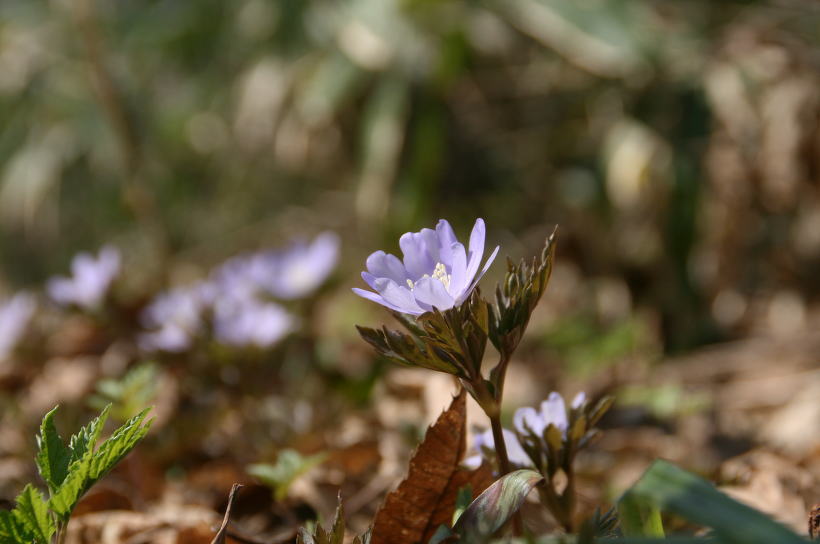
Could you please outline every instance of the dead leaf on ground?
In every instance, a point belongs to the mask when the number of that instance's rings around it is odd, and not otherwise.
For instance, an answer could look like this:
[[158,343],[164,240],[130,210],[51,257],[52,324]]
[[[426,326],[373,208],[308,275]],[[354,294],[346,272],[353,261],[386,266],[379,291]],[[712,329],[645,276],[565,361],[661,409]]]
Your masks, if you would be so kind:
[[463,390],[452,402],[450,406],[428,430],[423,441],[412,457],[407,476],[395,491],[387,495],[375,518],[372,535],[372,544],[411,544],[428,541],[440,524],[450,524],[455,503],[456,493],[461,486],[471,484],[474,496],[484,490],[493,480],[489,467],[484,466],[474,471],[462,470],[459,465],[466,448],[466,396]]
[[148,512],[111,511],[99,512],[74,517],[69,524],[66,544],[135,544],[139,543],[166,544],[209,544],[213,536],[213,526],[219,522],[219,516],[211,510],[200,507],[173,507],[165,506]]

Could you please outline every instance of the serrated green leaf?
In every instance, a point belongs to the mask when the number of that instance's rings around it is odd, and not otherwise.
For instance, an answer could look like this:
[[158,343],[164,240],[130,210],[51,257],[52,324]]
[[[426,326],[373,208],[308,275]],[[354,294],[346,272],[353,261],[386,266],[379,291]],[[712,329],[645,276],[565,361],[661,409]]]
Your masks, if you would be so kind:
[[70,516],[71,512],[81,497],[93,483],[90,476],[91,468],[91,458],[87,457],[74,462],[71,464],[68,475],[61,486],[51,497],[48,504],[49,509],[62,521],[67,521]]
[[654,463],[631,489],[628,493],[633,493],[640,499],[703,526],[712,528],[720,541],[729,544],[804,544],[806,541],[784,526],[756,510],[734,500],[717,490],[713,485],[699,477],[683,470],[668,462],[659,460]]
[[111,408],[111,404],[107,404],[103,409],[99,416],[95,418],[70,438],[69,444],[69,448],[71,455],[70,464],[78,461],[94,450],[96,443],[99,439]]
[[0,510],[0,544],[29,544],[34,541],[34,536],[32,532],[28,530],[27,526],[20,521],[18,519],[12,511],[4,510]]
[[125,457],[148,432],[152,420],[142,424],[150,410],[150,407],[128,421],[113,433],[110,438],[103,442],[93,456],[92,469],[91,474],[95,481],[103,477],[121,460]]
[[58,407],[55,407],[45,415],[41,423],[40,434],[37,438],[39,450],[35,458],[36,463],[40,474],[47,484],[50,492],[53,493],[62,483],[67,475],[69,463],[71,459],[71,453],[56,430],[53,419]]
[[25,526],[28,531],[33,535],[35,542],[47,544],[56,529],[53,519],[49,514],[46,501],[40,492],[29,483],[18,496],[16,500],[16,506],[12,513],[20,524]]
[[143,422],[150,408],[133,417],[117,430],[94,451],[94,446],[101,432],[108,409],[71,439],[76,449],[72,448],[72,457],[82,452],[81,457],[69,464],[69,473],[62,485],[52,496],[48,504],[49,508],[62,520],[67,520],[80,498],[95,483],[109,472],[121,459],[125,457],[148,432],[151,421]]
[[473,501],[460,517],[453,529],[465,542],[484,542],[508,520],[519,508],[528,494],[544,478],[538,473],[527,468],[509,473],[494,483]]

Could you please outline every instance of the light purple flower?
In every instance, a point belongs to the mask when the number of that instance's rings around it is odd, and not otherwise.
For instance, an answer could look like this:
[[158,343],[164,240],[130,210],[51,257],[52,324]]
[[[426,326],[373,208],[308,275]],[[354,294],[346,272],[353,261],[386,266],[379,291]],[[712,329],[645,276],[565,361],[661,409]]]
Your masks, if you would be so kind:
[[121,261],[119,250],[111,246],[104,246],[100,251],[97,259],[91,254],[83,252],[76,255],[71,264],[72,277],[56,277],[48,280],[47,289],[50,297],[59,304],[66,306],[73,304],[87,310],[93,310],[99,306],[106,294],[111,283],[119,272]]
[[155,331],[140,334],[136,340],[141,350],[149,352],[164,351],[176,353],[183,352],[190,348],[192,341],[192,336],[190,332],[174,324],[168,324]]
[[[507,429],[502,429],[502,433],[508,456],[510,463],[521,467],[532,466],[532,462],[521,445],[515,433]],[[462,464],[467,467],[473,469],[478,468],[485,457],[486,450],[495,451],[494,437],[490,428],[484,432],[475,436],[474,441],[474,447],[478,453],[464,460]]]
[[239,347],[255,346],[261,348],[269,347],[276,343],[294,329],[294,318],[280,306],[276,304],[252,299],[234,299],[227,297],[216,300],[214,307],[214,334],[217,340],[223,344]]
[[[558,392],[552,392],[546,400],[542,402],[539,411],[531,407],[524,407],[517,410],[513,418],[514,425],[520,434],[524,435],[532,433],[541,438],[549,425],[554,425],[565,437],[569,425],[567,411],[564,399]],[[573,409],[580,408],[586,401],[586,394],[580,391],[570,404]]]
[[302,298],[313,292],[326,280],[337,264],[340,246],[340,238],[333,232],[327,231],[320,234],[310,243],[296,242],[282,250],[259,254],[250,264],[251,273],[268,292],[278,299],[288,300]]
[[11,354],[14,348],[24,334],[35,309],[35,302],[32,295],[25,293],[18,293],[0,306],[0,361],[7,359]]
[[144,327],[156,330],[140,335],[138,341],[140,348],[146,351],[157,351],[180,352],[187,350],[190,346],[194,337],[202,331],[204,325],[202,315],[204,311],[213,300],[215,291],[211,283],[201,282],[189,286],[173,288],[158,295],[143,311],[140,317]]
[[438,222],[435,230],[429,229],[403,234],[399,242],[403,255],[403,261],[393,255],[380,251],[372,253],[366,260],[367,271],[362,273],[362,278],[375,292],[354,288],[356,294],[399,312],[415,315],[420,315],[433,309],[447,310],[464,302],[492,263],[499,249],[497,246],[478,273],[484,251],[486,231],[484,221],[478,218],[472,230],[468,250],[457,240],[449,222],[443,219]]

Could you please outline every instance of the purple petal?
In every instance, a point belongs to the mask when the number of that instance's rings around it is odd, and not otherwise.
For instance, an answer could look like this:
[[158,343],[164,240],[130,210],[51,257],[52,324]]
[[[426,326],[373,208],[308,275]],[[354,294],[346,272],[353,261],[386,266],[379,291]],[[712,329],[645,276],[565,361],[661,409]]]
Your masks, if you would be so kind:
[[468,257],[467,258],[467,277],[470,282],[473,279],[479,267],[484,250],[486,229],[483,219],[478,218],[475,223],[470,236]]
[[[511,431],[503,428],[502,433],[508,456],[509,461],[515,465],[524,466],[531,466],[532,462],[524,450],[515,434]],[[484,448],[495,451],[494,438],[490,429],[474,437],[476,449],[481,453]]]
[[469,280],[466,272],[466,251],[463,245],[456,242],[451,246],[452,263],[450,271],[450,286],[448,291],[457,301],[461,296],[468,287]]
[[503,436],[507,450],[508,458],[511,463],[520,466],[528,466],[532,465],[532,462],[520,443],[518,439],[514,433],[507,429],[503,429]]
[[564,400],[560,394],[556,392],[551,392],[547,400],[542,402],[541,407],[542,416],[546,426],[553,424],[557,428],[564,433],[568,426],[568,422]]
[[[430,229],[424,229],[418,233],[406,233],[401,237],[399,242],[404,256],[404,265],[407,271],[409,278],[414,280],[420,278],[425,274],[431,273],[435,266],[436,262],[428,249],[428,240],[433,239],[431,240],[437,247],[438,241],[435,236],[435,232]],[[436,260],[438,256],[438,250],[436,246],[435,253]],[[431,234],[425,234],[427,230]]]
[[148,333],[141,334],[137,340],[138,346],[144,351],[164,351],[177,353],[187,350],[191,344],[191,336],[183,329],[174,325],[167,325],[157,331]]
[[0,362],[7,358],[12,352],[16,345],[24,335],[36,307],[34,298],[29,293],[18,293],[6,302],[0,305]]
[[50,298],[59,304],[64,305],[70,304],[74,298],[74,294],[73,283],[68,278],[59,277],[55,278],[51,278],[47,283],[46,288]]
[[399,284],[404,284],[408,278],[407,272],[401,261],[394,255],[385,253],[384,251],[376,251],[367,258],[366,267],[369,273],[376,277],[385,277],[391,279]]
[[452,228],[448,221],[444,219],[440,219],[436,227],[436,232],[439,244],[439,259],[449,270],[453,265],[453,257],[452,253],[454,244],[459,243]]
[[356,294],[366,299],[370,300],[395,311],[404,312],[404,310],[395,305],[388,302],[379,294],[368,291],[358,288],[352,288],[352,291]]
[[480,467],[483,461],[483,458],[481,454],[476,454],[464,459],[461,464],[465,468],[470,470],[474,470]]
[[379,277],[364,271],[360,273],[362,278],[371,288],[376,289],[376,285]]
[[520,434],[525,435],[532,433],[541,436],[546,425],[544,420],[535,408],[529,407],[523,407],[516,410],[513,419],[514,425]]
[[338,259],[339,241],[338,236],[331,232],[326,232],[317,236],[315,240],[309,245],[297,242],[281,252],[271,257],[272,275],[265,283],[266,288],[276,297],[289,300],[306,296],[321,285],[333,269]]
[[478,275],[472,282],[466,292],[468,295],[472,290],[478,283],[487,271],[497,255],[501,246],[497,246],[486,262],[480,273]]
[[586,394],[582,391],[577,394],[574,398],[571,403],[571,409],[577,409],[583,406],[587,402]]
[[418,305],[412,292],[406,286],[400,286],[391,280],[384,278],[380,278],[377,282],[377,290],[382,296],[384,300],[394,305],[402,312],[417,315],[424,313],[424,310]]
[[421,303],[431,308],[435,307],[440,310],[445,310],[453,307],[454,303],[454,299],[447,291],[443,283],[437,279],[428,276],[422,278],[416,282],[412,292],[416,300]]

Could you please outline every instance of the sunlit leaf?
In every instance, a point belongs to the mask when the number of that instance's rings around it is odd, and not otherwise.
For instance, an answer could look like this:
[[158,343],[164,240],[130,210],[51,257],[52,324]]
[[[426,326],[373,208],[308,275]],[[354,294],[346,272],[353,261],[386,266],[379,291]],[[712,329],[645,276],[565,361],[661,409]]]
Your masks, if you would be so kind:
[[518,510],[528,494],[543,478],[540,474],[531,470],[524,469],[515,471],[504,476],[484,491],[464,512],[452,530],[467,542],[482,542],[491,536]]

